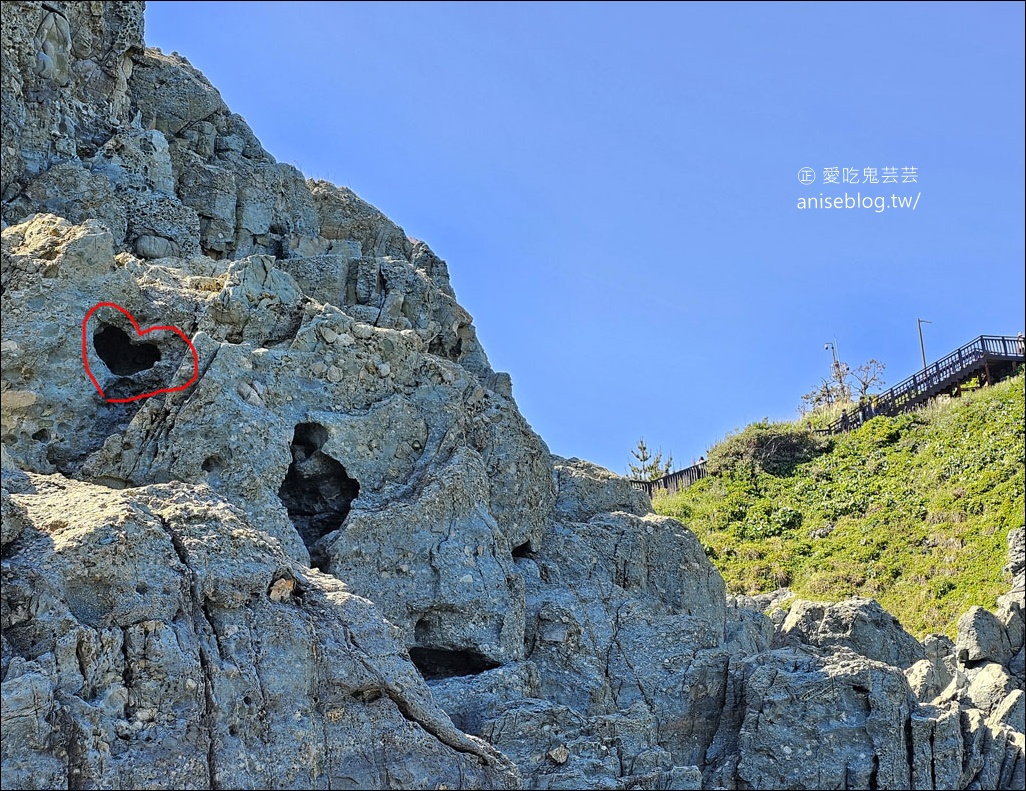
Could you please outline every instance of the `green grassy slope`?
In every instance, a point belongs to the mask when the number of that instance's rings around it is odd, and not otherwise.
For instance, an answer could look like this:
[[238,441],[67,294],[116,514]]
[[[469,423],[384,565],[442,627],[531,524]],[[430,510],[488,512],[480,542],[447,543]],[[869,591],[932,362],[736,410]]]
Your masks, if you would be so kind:
[[727,439],[709,453],[710,468],[719,472],[673,497],[655,497],[656,512],[678,518],[696,533],[733,593],[766,592],[787,585],[800,597],[835,601],[853,595],[874,597],[918,637],[935,630],[954,636],[957,618],[973,604],[994,608],[995,598],[1008,590],[1000,572],[1006,560],[1008,531],[1024,523],[1024,376],[1020,376],[914,414],[876,418],[850,434],[823,440],[794,424],[756,424]]

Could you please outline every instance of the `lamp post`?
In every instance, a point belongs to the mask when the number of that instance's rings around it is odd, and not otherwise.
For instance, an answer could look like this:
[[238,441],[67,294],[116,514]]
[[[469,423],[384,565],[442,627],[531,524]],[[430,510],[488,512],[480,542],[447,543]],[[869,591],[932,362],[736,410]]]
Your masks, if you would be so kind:
[[832,342],[829,341],[824,344],[824,350],[831,350],[832,360],[832,378],[837,387],[837,400],[846,400],[848,396],[846,392],[845,381],[847,371],[845,366],[841,361],[836,346],[836,340]]
[[830,349],[832,356],[832,369],[836,378],[841,366],[840,360],[836,348],[836,342],[831,342],[829,341],[824,344],[824,350]]
[[837,361],[836,347],[834,342],[829,342],[829,341],[824,344],[824,349],[832,351],[832,357],[833,363],[836,367]]
[[929,324],[933,322],[925,320],[921,319],[917,319],[918,328],[922,360],[922,366],[925,371],[927,365],[922,330],[922,324],[926,323]]

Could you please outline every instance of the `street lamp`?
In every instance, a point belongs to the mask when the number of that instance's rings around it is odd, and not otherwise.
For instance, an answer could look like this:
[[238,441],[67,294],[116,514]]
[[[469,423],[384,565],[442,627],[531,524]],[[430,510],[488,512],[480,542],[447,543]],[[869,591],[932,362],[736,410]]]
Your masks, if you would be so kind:
[[824,350],[830,350],[832,355],[832,366],[835,379],[839,379],[839,375],[841,370],[841,362],[836,347],[836,342],[829,342],[829,341],[824,344]]
[[832,399],[840,401],[847,401],[850,396],[848,389],[845,382],[848,371],[847,366],[840,360],[835,341],[824,343],[824,350],[831,350],[832,360],[832,377],[834,384]]
[[918,328],[921,351],[923,369],[925,370],[927,366],[922,330],[922,324],[929,324],[933,322],[927,320],[917,319]]

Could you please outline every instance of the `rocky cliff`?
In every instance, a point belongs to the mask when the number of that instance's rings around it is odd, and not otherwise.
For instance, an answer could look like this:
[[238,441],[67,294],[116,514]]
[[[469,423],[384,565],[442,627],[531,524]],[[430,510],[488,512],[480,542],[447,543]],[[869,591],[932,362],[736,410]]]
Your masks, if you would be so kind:
[[583,461],[554,458],[518,412],[508,375],[493,371],[439,257],[347,189],[316,181],[275,160],[205,78],[180,57],[144,48],[142,3],[7,2],[2,5],[2,622],[3,788],[1021,788],[1024,779],[1022,531],[1012,535],[1012,590],[993,613],[976,607],[964,617],[957,644],[935,636],[919,644],[874,602],[800,603],[778,622],[725,596],[722,581],[685,525],[652,514],[647,499],[618,477]]

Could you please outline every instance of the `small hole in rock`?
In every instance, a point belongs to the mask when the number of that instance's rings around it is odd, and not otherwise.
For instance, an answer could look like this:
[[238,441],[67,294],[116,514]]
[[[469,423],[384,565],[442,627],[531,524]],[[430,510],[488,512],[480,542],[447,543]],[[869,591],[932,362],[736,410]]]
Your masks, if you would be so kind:
[[136,586],[136,592],[139,594],[144,594],[148,592],[149,588],[148,584],[144,582],[139,582]]
[[359,483],[348,475],[342,464],[321,450],[328,437],[325,427],[316,423],[301,423],[296,426],[291,446],[292,462],[280,487],[278,495],[288,512],[290,518],[311,554],[311,563],[323,572],[328,566],[328,559],[318,542],[322,537],[339,528],[349,513],[352,501],[359,495]]
[[243,699],[244,704],[248,706],[252,704],[252,700],[250,696],[246,695]]
[[95,351],[110,371],[119,376],[131,375],[152,368],[161,358],[160,350],[155,344],[146,342],[134,343],[124,331],[111,325],[104,325],[94,334],[93,341]]
[[37,431],[32,434],[32,439],[39,442],[48,442],[50,439],[50,432],[45,428]]
[[499,663],[493,661],[478,652],[469,650],[451,650],[417,647],[409,648],[410,659],[425,679],[437,679],[476,674],[499,667]]
[[530,558],[533,554],[533,549],[530,541],[527,541],[513,548],[512,553],[512,558]]
[[365,689],[357,690],[352,693],[352,697],[355,699],[365,703],[370,703],[382,698],[381,689],[371,688],[369,689]]

